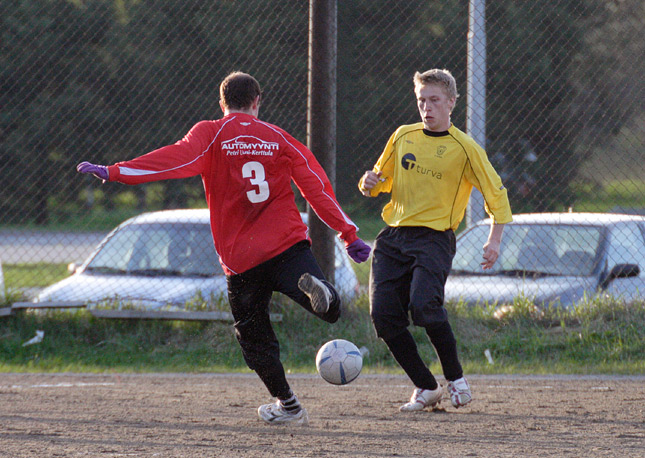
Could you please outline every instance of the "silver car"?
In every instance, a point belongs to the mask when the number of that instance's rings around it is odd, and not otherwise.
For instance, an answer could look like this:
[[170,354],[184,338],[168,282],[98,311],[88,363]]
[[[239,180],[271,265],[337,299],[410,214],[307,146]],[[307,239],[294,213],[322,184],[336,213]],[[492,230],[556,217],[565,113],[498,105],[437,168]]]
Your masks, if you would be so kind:
[[[127,220],[110,232],[81,266],[71,276],[44,289],[36,298],[35,302],[85,302],[89,304],[108,301],[115,302],[116,308],[126,305],[144,309],[183,309],[188,301],[217,301],[227,295],[226,279],[218,260],[210,230],[209,213],[207,209],[190,210],[171,210],[145,213]],[[340,240],[336,239],[335,268],[335,284],[343,299],[352,300],[358,293],[359,283]],[[307,215],[303,213],[302,216],[306,223]]]
[[511,304],[515,298],[523,297],[537,304],[568,307],[584,299],[606,294],[627,302],[645,299],[645,217],[632,215],[581,213],[537,213],[513,215],[513,222],[505,226],[500,256],[493,269],[484,271],[481,267],[482,248],[489,234],[490,220],[483,220],[459,235],[453,267],[445,287],[447,301],[464,301],[468,303]]

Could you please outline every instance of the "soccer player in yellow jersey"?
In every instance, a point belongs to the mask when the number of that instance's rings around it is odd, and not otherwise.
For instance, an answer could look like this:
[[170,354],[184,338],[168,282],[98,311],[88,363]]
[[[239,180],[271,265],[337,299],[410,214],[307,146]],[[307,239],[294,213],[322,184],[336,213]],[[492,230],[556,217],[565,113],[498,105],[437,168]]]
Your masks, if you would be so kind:
[[384,340],[392,354],[416,387],[409,401],[401,407],[401,411],[416,411],[437,405],[443,396],[442,388],[419,355],[416,343],[408,329],[410,315],[414,325],[424,328],[440,360],[453,406],[460,407],[469,403],[472,397],[469,385],[464,376],[457,352],[456,341],[443,306],[445,285],[456,249],[454,232],[463,218],[473,186],[480,190],[484,197],[486,210],[492,219],[491,230],[483,251],[482,269],[490,269],[499,255],[504,224],[512,219],[507,193],[500,178],[490,163],[484,150],[470,137],[452,125],[450,117],[458,96],[455,79],[448,70],[433,69],[414,75],[414,89],[422,122],[399,127],[392,135],[373,169],[364,173],[358,187],[365,196],[376,196],[383,192],[391,192],[391,201],[383,208],[382,217],[387,225],[376,237],[370,276],[370,313],[377,335]]

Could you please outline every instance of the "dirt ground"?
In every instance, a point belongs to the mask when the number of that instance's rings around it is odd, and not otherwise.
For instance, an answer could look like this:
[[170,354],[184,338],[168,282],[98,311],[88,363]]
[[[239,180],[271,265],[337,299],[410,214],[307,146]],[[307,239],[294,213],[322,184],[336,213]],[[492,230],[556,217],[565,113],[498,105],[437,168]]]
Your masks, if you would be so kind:
[[401,413],[397,408],[411,395],[412,387],[403,376],[362,375],[353,383],[341,387],[330,385],[313,375],[290,376],[292,386],[309,412],[309,427],[293,427],[266,425],[257,418],[257,406],[272,401],[254,374],[230,375],[207,374],[99,375],[53,374],[0,374],[0,457],[56,457],[435,457],[645,457],[645,377],[497,376],[469,376],[475,400],[467,407],[455,410],[445,398],[441,410]]

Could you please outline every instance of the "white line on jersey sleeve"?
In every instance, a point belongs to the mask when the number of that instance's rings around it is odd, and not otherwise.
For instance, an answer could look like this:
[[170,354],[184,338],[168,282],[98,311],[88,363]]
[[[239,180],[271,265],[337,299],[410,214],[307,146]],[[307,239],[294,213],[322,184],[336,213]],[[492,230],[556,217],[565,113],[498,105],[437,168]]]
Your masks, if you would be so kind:
[[169,171],[176,170],[189,165],[195,162],[199,159],[204,156],[218,137],[225,125],[234,120],[235,116],[222,125],[217,133],[204,151],[197,156],[192,160],[188,162],[172,168],[163,170],[152,170],[136,169],[128,167],[119,166],[119,174],[127,176],[143,176],[155,174],[164,173]]

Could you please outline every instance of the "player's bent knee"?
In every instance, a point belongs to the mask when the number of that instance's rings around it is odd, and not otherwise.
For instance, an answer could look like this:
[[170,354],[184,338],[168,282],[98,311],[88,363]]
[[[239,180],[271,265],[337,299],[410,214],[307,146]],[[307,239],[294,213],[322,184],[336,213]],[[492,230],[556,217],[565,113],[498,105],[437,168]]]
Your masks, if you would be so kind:
[[402,323],[398,325],[391,320],[391,318],[387,318],[383,316],[376,316],[372,315],[372,322],[375,330],[378,337],[386,341],[402,333],[407,327],[408,323]]
[[444,323],[448,322],[448,315],[446,309],[440,305],[435,306],[412,309],[411,312],[412,323],[416,326],[425,328],[428,326],[441,325]]

